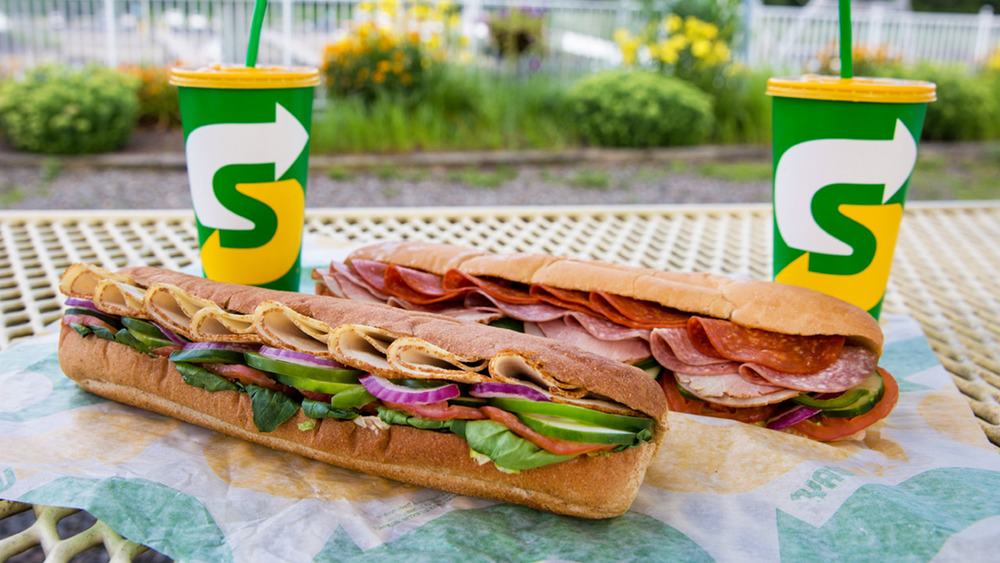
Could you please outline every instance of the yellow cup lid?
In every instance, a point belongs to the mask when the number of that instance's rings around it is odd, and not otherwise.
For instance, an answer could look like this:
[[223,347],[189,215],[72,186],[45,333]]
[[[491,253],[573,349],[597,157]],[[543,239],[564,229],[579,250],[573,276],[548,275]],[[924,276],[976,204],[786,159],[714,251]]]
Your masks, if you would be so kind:
[[767,84],[766,94],[772,96],[822,100],[883,103],[924,103],[936,101],[936,85],[932,82],[886,78],[876,78],[858,77],[847,79],[834,76],[814,75],[809,74],[798,77],[770,78]]
[[201,88],[236,89],[277,89],[307,87],[319,84],[319,69],[308,67],[263,66],[249,67],[232,64],[217,64],[170,68],[169,81],[172,85]]

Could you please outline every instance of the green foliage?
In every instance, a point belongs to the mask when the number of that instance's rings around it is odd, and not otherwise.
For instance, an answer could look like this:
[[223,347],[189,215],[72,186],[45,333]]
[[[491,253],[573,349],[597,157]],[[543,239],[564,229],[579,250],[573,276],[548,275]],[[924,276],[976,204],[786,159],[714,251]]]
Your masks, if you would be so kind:
[[737,143],[766,144],[771,140],[771,98],[765,94],[767,78],[774,75],[767,69],[751,71],[739,65],[733,65],[706,90],[713,98],[713,108],[715,116],[715,124],[711,137],[712,142],[724,144]]
[[593,144],[614,147],[655,147],[696,144],[705,140],[713,127],[712,103],[709,96],[686,82],[654,72],[617,70],[593,74],[580,79],[568,92],[570,114],[583,137]]
[[528,80],[509,80],[486,73],[481,74],[458,67],[443,65],[438,77],[426,90],[417,104],[401,104],[389,96],[366,103],[355,97],[333,99],[317,118],[312,130],[311,146],[314,153],[373,152],[379,153],[418,150],[483,150],[535,148],[556,149],[576,143],[565,106],[565,86],[536,75]]
[[1000,90],[995,79],[988,74],[973,73],[962,66],[934,64],[922,64],[911,67],[903,67],[895,69],[886,69],[882,75],[931,81],[937,85],[937,101],[928,104],[922,135],[922,139],[938,141],[974,141],[1000,138]]
[[152,127],[161,130],[167,130],[181,127],[181,120],[177,87],[168,82],[168,67],[150,66],[123,66],[123,71],[139,80],[138,96],[140,109],[138,123],[142,126]]
[[27,72],[23,78],[5,82],[0,91],[0,129],[13,147],[20,150],[52,154],[75,154],[105,152],[119,149],[127,143],[136,124],[139,108],[136,92],[138,84],[135,79],[117,71],[96,66],[79,69],[53,65],[36,68]]

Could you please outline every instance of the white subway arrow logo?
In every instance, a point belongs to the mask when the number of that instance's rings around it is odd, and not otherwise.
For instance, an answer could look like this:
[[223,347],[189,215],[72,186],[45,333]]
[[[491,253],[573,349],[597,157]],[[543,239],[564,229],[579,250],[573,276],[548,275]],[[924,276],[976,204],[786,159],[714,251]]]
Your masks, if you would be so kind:
[[227,209],[214,194],[213,178],[217,171],[226,166],[236,164],[260,164],[275,163],[275,182],[292,166],[308,143],[309,133],[297,119],[279,103],[275,103],[275,121],[270,123],[227,123],[206,125],[199,127],[190,133],[186,142],[186,156],[194,210],[200,223],[209,229],[248,230],[254,229],[254,222]]
[[843,256],[851,255],[853,250],[851,246],[829,234],[820,227],[813,216],[811,206],[813,198],[819,190],[829,185],[838,183],[871,185],[884,184],[882,202],[887,202],[900,190],[909,177],[916,162],[917,146],[913,137],[903,122],[897,119],[893,139],[887,140],[825,139],[803,142],[788,149],[781,158],[776,168],[774,185],[775,219],[780,235],[791,247],[810,252]]

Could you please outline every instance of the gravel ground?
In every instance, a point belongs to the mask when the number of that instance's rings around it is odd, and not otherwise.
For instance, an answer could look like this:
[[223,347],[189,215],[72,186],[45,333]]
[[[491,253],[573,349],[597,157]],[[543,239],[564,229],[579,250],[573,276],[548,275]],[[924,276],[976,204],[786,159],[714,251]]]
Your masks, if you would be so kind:
[[[307,206],[314,209],[323,207],[562,205],[710,203],[767,202],[770,196],[770,180],[729,181],[698,176],[687,152],[676,158],[659,154],[632,153],[623,159],[620,153],[600,153],[567,163],[547,164],[520,164],[516,154],[482,166],[450,158],[442,165],[431,155],[418,166],[397,163],[397,157],[369,158],[363,167],[340,166],[335,158],[328,168],[313,168],[308,179]],[[182,140],[177,134],[137,134],[128,148],[118,156],[130,158],[127,166],[107,166],[89,158],[22,157],[0,144],[0,157],[11,157],[0,166],[0,209],[186,209],[192,205],[183,163]],[[766,151],[755,150],[750,158],[770,159]],[[724,151],[721,156],[713,153],[712,158],[730,158],[732,153]]]
[[[691,173],[674,172],[665,164],[636,164],[616,165],[583,163],[578,165],[526,166],[457,170],[438,167],[433,168],[346,172],[339,170],[334,175],[314,170],[309,175],[306,205],[311,208],[333,207],[557,205],[707,203],[767,202],[770,194],[770,181],[736,182],[704,178]],[[0,209],[104,209],[191,208],[191,200],[186,173],[182,170],[116,169],[75,168],[55,170],[44,167],[7,167],[0,175]]]

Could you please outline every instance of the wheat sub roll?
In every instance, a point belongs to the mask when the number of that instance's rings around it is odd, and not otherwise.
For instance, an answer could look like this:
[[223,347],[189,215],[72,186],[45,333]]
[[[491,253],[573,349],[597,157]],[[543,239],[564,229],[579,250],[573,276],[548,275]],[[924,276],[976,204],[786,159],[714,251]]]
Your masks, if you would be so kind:
[[271,431],[261,432],[256,423],[250,393],[233,390],[211,391],[186,383],[175,362],[99,336],[100,328],[82,327],[80,313],[66,314],[60,335],[59,358],[64,373],[90,392],[270,447],[296,453],[328,463],[426,487],[521,504],[557,513],[590,518],[604,518],[622,514],[631,504],[664,433],[665,402],[658,388],[644,372],[558,343],[478,325],[470,325],[432,315],[411,313],[388,307],[224,284],[155,268],[135,268],[112,273],[88,265],[73,265],[61,279],[60,290],[75,299],[92,300],[97,310],[115,309],[129,317],[155,323],[191,341],[233,342],[307,352],[386,377],[456,382],[466,385],[497,381],[531,386],[550,396],[552,402],[586,407],[603,413],[649,419],[651,433],[637,445],[511,472],[472,453],[466,438],[455,433],[385,422],[367,412],[353,419],[311,418],[301,408]]

